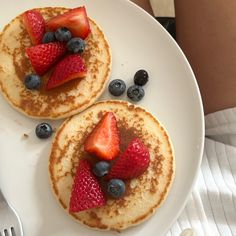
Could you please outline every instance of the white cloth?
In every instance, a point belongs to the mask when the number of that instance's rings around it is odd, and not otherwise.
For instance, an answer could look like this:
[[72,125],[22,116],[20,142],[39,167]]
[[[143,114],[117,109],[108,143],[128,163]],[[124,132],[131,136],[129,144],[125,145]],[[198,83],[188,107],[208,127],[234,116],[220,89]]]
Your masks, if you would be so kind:
[[193,228],[195,231],[197,236],[236,236],[236,108],[233,108],[211,114],[205,117],[206,127],[206,135],[204,153],[198,180],[183,212],[167,234],[167,236],[179,236],[184,229],[189,228]]
[[174,17],[175,13],[174,8],[174,0],[150,0],[150,2],[153,12],[155,16],[164,17]]
[[[171,228],[167,234],[167,236],[184,236],[188,235],[207,236],[236,236],[236,108],[233,108],[211,114],[205,117],[206,127],[206,135],[204,151],[201,167],[197,182],[184,210],[176,222]],[[165,16],[161,14],[166,14],[166,16],[173,16],[173,0],[150,0],[155,16]]]

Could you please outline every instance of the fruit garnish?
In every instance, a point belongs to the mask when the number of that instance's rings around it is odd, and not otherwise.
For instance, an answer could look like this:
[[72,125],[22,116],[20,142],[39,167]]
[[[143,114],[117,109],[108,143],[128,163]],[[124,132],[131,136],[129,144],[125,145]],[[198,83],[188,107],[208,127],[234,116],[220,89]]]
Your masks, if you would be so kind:
[[23,22],[29,35],[31,40],[34,45],[40,44],[42,43],[42,39],[44,35],[45,31],[45,22],[40,12],[39,12],[35,10],[29,10],[23,13]]
[[70,51],[72,53],[83,53],[85,49],[85,41],[83,39],[79,38],[72,38],[69,42],[68,40],[67,47],[68,51]]
[[43,37],[42,42],[42,43],[46,44],[45,43],[55,42],[56,41],[55,34],[56,33],[52,32],[48,31],[50,32],[46,32]]
[[123,196],[125,192],[125,184],[122,180],[118,179],[112,179],[108,182],[107,187],[107,191],[111,197],[112,196],[114,198],[119,198]]
[[93,174],[89,162],[85,160],[81,160],[78,167],[77,168],[76,174],[74,179],[74,183],[72,189],[70,200],[69,209],[70,212],[78,212],[90,209],[99,207],[104,206],[106,202],[105,199],[104,195],[100,186],[96,178]]
[[111,112],[107,112],[102,118],[92,131],[86,140],[85,143],[84,147],[85,151],[90,152],[88,153],[94,154],[99,158],[105,160],[111,160],[115,158],[119,154],[120,148],[119,146],[120,142],[119,134],[117,126],[117,123],[115,115]]
[[69,29],[65,27],[61,27],[57,29],[55,33],[55,36],[58,41],[62,42],[66,42],[70,40],[72,36],[72,35]]
[[81,78],[85,77],[87,72],[84,60],[77,54],[73,55],[69,55],[64,58],[57,64],[48,81],[46,87],[47,90],[54,88],[67,82],[74,79]]
[[116,162],[115,162],[107,176],[107,179],[121,179],[123,180],[135,178],[139,176],[144,173],[147,169],[149,165],[150,160],[150,156],[148,148],[137,138],[135,138],[128,146],[125,151],[124,151]]
[[37,137],[41,139],[45,139],[50,137],[52,135],[53,131],[53,130],[50,124],[46,123],[41,123],[37,125],[35,131]]
[[118,96],[122,95],[125,91],[126,89],[126,85],[124,81],[119,79],[115,79],[117,80],[113,80],[109,83],[109,87],[108,88],[110,93],[114,96]]
[[140,86],[136,85],[133,85],[129,87],[127,91],[127,95],[129,98],[130,99],[135,102],[138,102],[139,101],[144,97],[145,93],[144,89]]
[[35,74],[30,74],[26,76],[24,82],[25,85],[27,89],[34,90],[36,90],[40,88],[41,84],[41,80],[40,76],[39,76]]
[[110,163],[109,163],[105,161],[99,161],[101,162],[97,162],[93,167],[93,171],[94,175],[98,177],[102,177],[106,175],[107,174],[108,174],[110,167]]
[[85,7],[83,6],[84,7],[80,7],[72,9],[65,13],[61,15],[56,16],[50,19],[46,24],[48,29],[52,31],[56,31],[57,29],[61,27],[65,27],[69,29],[73,36],[74,37],[79,37],[83,39],[84,39],[88,36],[91,31]]
[[140,70],[139,70],[135,73],[134,78],[134,83],[137,85],[141,86],[145,85],[148,81],[149,76],[147,72],[148,71],[146,71],[142,69]]
[[63,56],[66,51],[66,46],[64,43],[56,42],[51,42],[53,43],[41,44],[25,49],[28,56],[32,66],[38,75],[42,75],[46,73],[51,67],[55,63]]

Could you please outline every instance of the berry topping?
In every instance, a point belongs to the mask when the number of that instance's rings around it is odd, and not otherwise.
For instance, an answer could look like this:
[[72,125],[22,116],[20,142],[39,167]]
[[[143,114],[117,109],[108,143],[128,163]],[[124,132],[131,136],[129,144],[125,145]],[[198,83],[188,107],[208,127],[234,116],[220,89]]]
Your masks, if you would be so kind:
[[46,44],[44,43],[48,43],[56,41],[56,40],[54,32],[46,32],[43,37],[42,42],[42,43]]
[[133,85],[129,87],[127,91],[127,95],[132,101],[137,102],[141,100],[144,96],[145,94],[144,90],[141,86],[135,85]]
[[78,212],[86,210],[93,208],[100,207],[105,205],[105,198],[100,186],[96,178],[93,174],[91,170],[91,167],[88,161],[84,160],[81,160],[77,169],[71,194],[69,211],[72,212]]
[[40,76],[39,76],[35,74],[30,74],[26,76],[24,82],[25,85],[27,89],[33,90],[34,89],[39,89],[41,84],[41,80]]
[[34,45],[40,44],[42,43],[42,39],[44,35],[45,31],[45,22],[40,12],[39,12],[35,10],[28,10],[30,11],[26,11],[23,15],[23,22],[29,35],[31,40]]
[[125,180],[126,179],[130,179],[135,178],[139,176],[145,172],[149,165],[150,160],[150,156],[148,148],[137,138],[130,143],[124,152],[115,163],[112,167],[108,175],[107,176],[108,179],[112,179],[116,178]]
[[53,64],[57,62],[66,51],[66,45],[62,43],[58,42],[54,42],[54,43],[41,44],[26,49],[26,52],[28,56],[32,66],[37,74],[39,75],[43,75],[44,74],[50,69]]
[[111,179],[108,183],[107,187],[107,191],[109,194],[110,195],[115,198],[119,198],[124,195],[125,191],[125,184],[122,180],[118,179]]
[[71,33],[68,28],[64,27],[60,27],[62,28],[57,29],[55,33],[55,36],[58,41],[62,42],[66,42],[70,40],[72,36]]
[[37,137],[41,139],[45,139],[48,138],[52,135],[53,131],[51,125],[47,123],[41,123],[37,125],[35,131]]
[[85,49],[85,41],[83,39],[79,38],[72,38],[67,44],[67,48],[70,52],[75,53],[83,53],[83,52]]
[[108,88],[110,93],[114,96],[118,96],[122,95],[125,91],[126,89],[126,85],[124,81],[119,79],[115,79],[117,80],[112,80],[110,83]]
[[143,70],[140,70],[136,72],[134,76],[134,83],[137,85],[141,86],[145,85],[148,81],[149,76],[148,75],[147,71]]
[[110,164],[108,162],[104,161],[99,161],[101,162],[97,162],[94,166],[93,169],[93,173],[98,177],[102,177],[106,175],[107,174],[108,174],[110,168]]
[[50,30],[54,31],[58,29],[60,27],[67,27],[70,31],[72,33],[73,37],[79,37],[83,39],[85,39],[89,34],[91,32],[89,22],[86,11],[85,7],[83,6],[84,7],[80,7],[72,9],[65,13],[61,15],[56,16],[47,22],[47,26]]
[[87,72],[85,64],[83,59],[77,54],[73,55],[70,55],[61,60],[56,66],[49,79],[46,86],[46,89],[51,89],[63,84],[71,80],[85,77]]
[[111,160],[115,158],[119,153],[120,149],[119,144],[120,144],[120,140],[118,131],[116,118],[112,112],[107,112],[102,118],[98,124],[97,124],[88,137],[85,142],[84,149],[88,152],[92,154],[95,154],[98,158],[106,160]]

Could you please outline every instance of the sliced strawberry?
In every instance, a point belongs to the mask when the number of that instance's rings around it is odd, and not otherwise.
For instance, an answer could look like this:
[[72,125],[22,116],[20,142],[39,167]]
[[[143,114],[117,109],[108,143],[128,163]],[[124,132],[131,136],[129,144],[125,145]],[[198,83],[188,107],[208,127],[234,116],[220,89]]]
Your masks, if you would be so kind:
[[87,72],[84,60],[77,54],[73,54],[75,55],[70,55],[66,57],[59,62],[56,66],[51,76],[48,81],[47,86],[46,84],[46,89],[51,89],[63,84],[71,80],[85,77]]
[[23,22],[29,35],[31,40],[34,45],[40,44],[42,43],[42,39],[45,33],[45,24],[46,24],[40,12],[39,12],[35,10],[29,10],[23,13]]
[[104,195],[100,186],[96,178],[93,174],[89,162],[85,160],[81,160],[77,169],[71,194],[69,206],[69,212],[78,212],[86,210],[93,208],[104,206],[106,202],[105,199]]
[[84,149],[88,152],[92,154],[95,154],[98,158],[106,160],[111,160],[115,158],[119,154],[120,148],[119,146],[120,142],[119,134],[117,126],[117,122],[115,116],[112,112],[107,112],[93,130],[90,134],[85,142]]
[[49,30],[55,31],[59,28],[61,27],[65,27],[69,29],[74,37],[79,37],[83,39],[84,39],[88,36],[91,31],[86,11],[86,9],[83,5],[83,7],[80,7],[72,9],[65,13],[61,15],[59,15],[51,19],[46,23]]
[[148,148],[137,138],[130,143],[124,152],[115,163],[112,167],[108,175],[107,176],[108,179],[121,179],[123,180],[135,178],[139,176],[145,172],[149,165],[150,160],[150,156]]
[[54,43],[40,44],[26,49],[26,52],[28,56],[32,66],[38,75],[42,75],[46,73],[52,66],[55,62],[56,62],[63,56],[66,51],[66,46],[64,43],[56,42],[52,42]]

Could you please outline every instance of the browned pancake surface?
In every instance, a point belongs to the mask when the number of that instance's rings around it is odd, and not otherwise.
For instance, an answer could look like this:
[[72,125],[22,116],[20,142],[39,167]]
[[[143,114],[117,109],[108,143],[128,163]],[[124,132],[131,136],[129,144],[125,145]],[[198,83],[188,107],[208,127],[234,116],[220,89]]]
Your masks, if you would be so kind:
[[[31,117],[40,118],[58,119],[70,116],[83,110],[95,102],[97,98],[101,95],[109,78],[111,63],[111,57],[109,45],[102,31],[94,21],[90,19],[90,23],[92,32],[86,40],[86,49],[82,56],[85,60],[88,70],[88,74],[86,78],[82,80],[78,79],[69,82],[57,88],[47,91],[45,85],[50,75],[51,71],[43,77],[43,85],[39,91],[30,91],[25,88],[23,81],[26,75],[33,72],[30,62],[26,56],[25,49],[31,45],[29,36],[22,22],[22,15],[17,17],[4,28],[0,38],[0,88],[7,100],[18,110]],[[69,10],[64,8],[42,8],[38,9],[46,20],[54,16]]]
[[[149,148],[151,161],[147,171],[139,177],[130,181],[126,181],[126,193],[123,198],[116,200],[112,199],[107,194],[107,206],[78,213],[72,215],[76,220],[94,228],[120,230],[137,224],[143,221],[153,214],[156,208],[165,200],[174,176],[174,157],[172,147],[168,136],[166,132],[160,124],[151,114],[139,107],[120,101],[108,101],[97,103],[85,111],[69,119],[62,124],[55,137],[52,147],[49,166],[50,176],[54,193],[62,206],[68,213],[70,194],[76,169],[80,160],[83,158],[89,159],[91,163],[98,161],[95,157],[90,155],[84,151],[83,147],[85,139],[101,118],[107,111],[112,111],[116,116],[121,139],[121,151],[122,153],[133,138],[137,137]],[[105,191],[104,182],[100,181],[101,185]]]

